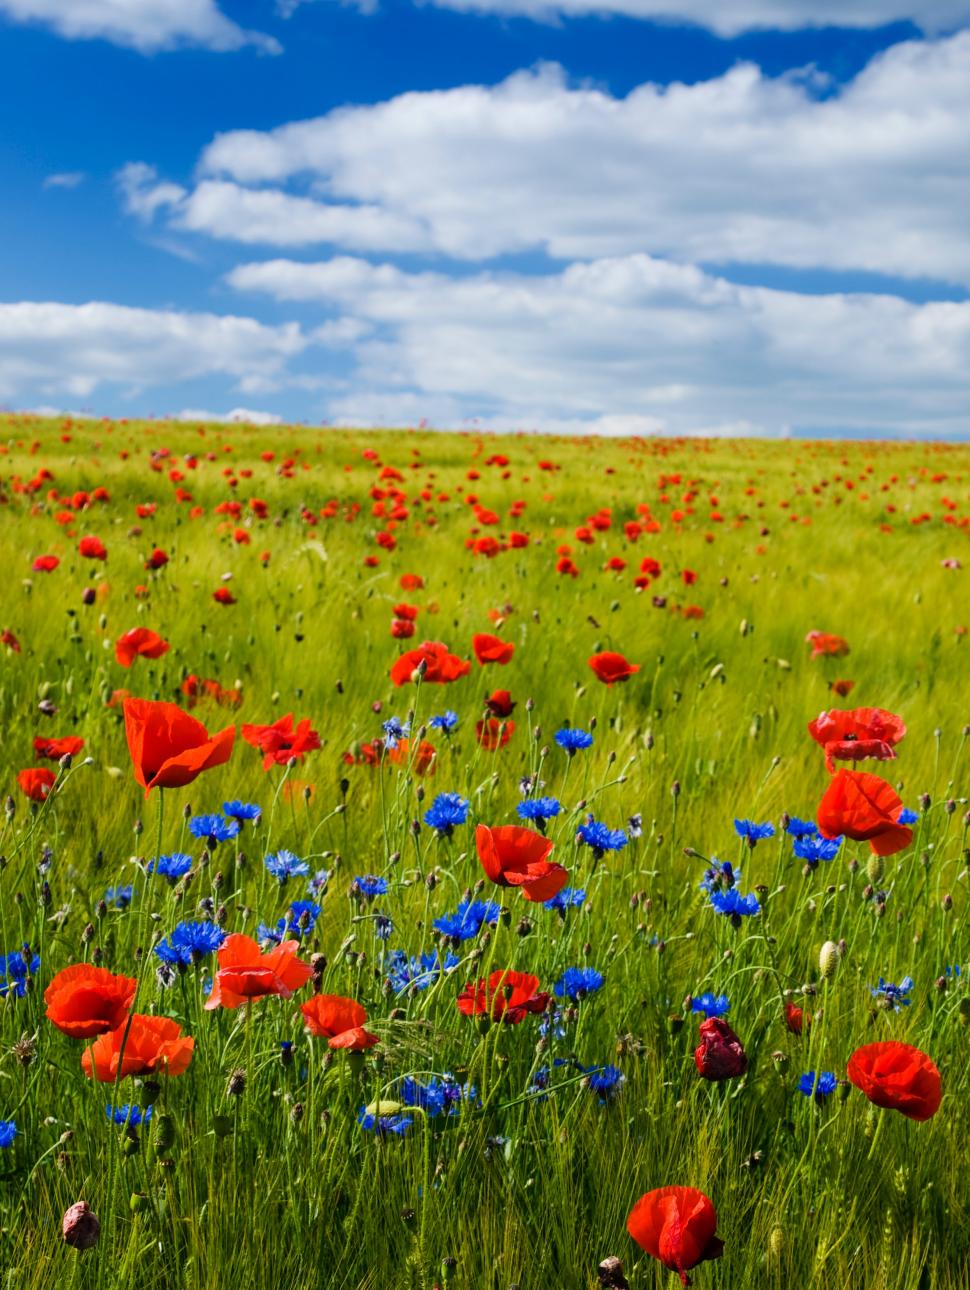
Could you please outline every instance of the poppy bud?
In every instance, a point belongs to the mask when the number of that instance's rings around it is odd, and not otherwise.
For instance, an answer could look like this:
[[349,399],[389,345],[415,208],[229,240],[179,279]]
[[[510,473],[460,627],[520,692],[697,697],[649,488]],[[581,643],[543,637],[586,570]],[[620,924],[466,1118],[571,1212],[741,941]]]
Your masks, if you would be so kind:
[[883,857],[872,855],[867,862],[866,867],[866,871],[870,882],[874,885],[879,883],[882,879],[884,875],[885,866]]
[[970,997],[964,997],[960,999],[958,1006],[958,1019],[964,1025],[970,1025]]
[[943,897],[941,903],[943,910],[948,911],[952,909],[953,905],[952,896],[947,892]]
[[774,1261],[780,1261],[784,1256],[786,1249],[786,1240],[784,1229],[779,1226],[775,1226],[772,1230],[769,1236],[768,1248],[770,1256]]
[[155,1151],[161,1154],[169,1152],[174,1145],[176,1134],[175,1120],[169,1113],[162,1113],[155,1117],[153,1123],[152,1141]]
[[233,1131],[234,1125],[231,1117],[224,1115],[216,1115],[213,1119],[213,1129],[217,1136],[221,1138],[229,1136]]
[[86,1202],[80,1201],[73,1205],[65,1212],[62,1222],[62,1235],[65,1243],[79,1250],[91,1249],[97,1244],[100,1233],[100,1223],[97,1217],[90,1209]]
[[831,979],[837,970],[839,953],[837,945],[831,941],[826,941],[821,948],[819,956],[819,971],[823,980]]
[[129,1203],[129,1207],[132,1213],[140,1213],[146,1208],[149,1202],[147,1194],[143,1192],[133,1192],[130,1197]]
[[703,1078],[715,1081],[741,1076],[746,1072],[748,1063],[741,1042],[729,1025],[720,1018],[710,1017],[701,1024],[699,1032],[702,1043],[695,1049],[695,1065]]
[[919,802],[922,809],[925,811],[929,809],[931,802],[931,798],[929,794],[924,792],[919,798]]

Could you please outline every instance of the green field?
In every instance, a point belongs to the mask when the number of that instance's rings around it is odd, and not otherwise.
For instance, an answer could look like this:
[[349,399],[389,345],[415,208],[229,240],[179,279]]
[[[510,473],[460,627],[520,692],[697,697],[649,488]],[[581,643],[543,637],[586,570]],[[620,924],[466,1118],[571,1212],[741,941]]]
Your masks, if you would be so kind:
[[[691,1272],[695,1286],[963,1290],[970,1283],[968,822],[970,446],[890,443],[610,440],[3,418],[0,493],[3,769],[0,913],[7,976],[0,1008],[0,1120],[17,1126],[0,1159],[0,1263],[6,1288],[340,1287],[349,1290],[587,1290],[611,1254],[636,1290],[680,1283],[627,1235],[626,1217],[641,1194],[670,1184],[698,1188],[714,1201],[725,1254]],[[831,777],[806,724],[827,708],[885,707],[909,728],[893,761],[851,767],[884,776],[918,817],[910,846],[878,862],[867,843],[846,840],[834,860],[807,867],[795,854],[782,815],[811,820]],[[174,1018],[196,1046],[184,1074],[94,1083],[80,1067],[91,1041],[68,1038],[45,1017],[44,992],[56,972],[83,961],[138,979],[136,1012]],[[308,717],[322,747],[271,769],[239,734],[228,763],[146,797],[134,778],[118,690],[186,706],[210,731]],[[156,945],[185,920],[255,936],[309,898],[321,908],[298,948],[316,976],[293,995],[206,1011],[215,955],[158,979]],[[558,913],[488,880],[476,854],[475,825],[517,825],[522,781],[562,804],[546,831],[583,902]],[[845,1076],[854,1049],[890,1038],[920,1047],[941,1071],[943,1103],[924,1123],[872,1106]],[[535,974],[544,992],[579,966],[602,973],[602,988],[512,1025],[483,1023],[455,1007],[463,986],[500,968]],[[690,999],[723,994],[749,1062],[743,1078],[702,1080],[694,1061],[701,1018]],[[378,1045],[354,1055],[305,1034],[299,1008],[316,990],[359,1000]],[[452,684],[391,683],[392,663],[423,641],[443,641],[471,670]],[[733,924],[699,887],[712,856],[733,863],[762,910]],[[238,799],[261,807],[261,818],[211,849],[188,820]],[[370,747],[394,716],[436,748],[432,772]],[[403,1105],[402,1082],[449,1076],[466,1092],[446,1115]],[[486,696],[502,688],[516,701],[508,744],[490,751],[475,738]],[[475,937],[447,939],[433,927],[466,897],[503,906]],[[100,1217],[100,1242],[84,1253],[62,1242],[61,1215],[81,1199]],[[437,950],[459,961],[424,988],[400,988],[399,959]],[[114,643],[138,626],[160,634],[169,651],[122,668]],[[423,818],[439,792],[468,800],[467,821],[442,837]],[[603,685],[586,662],[599,651],[617,651],[640,668],[625,683]],[[590,814],[628,840],[599,858],[576,834]],[[493,633],[516,648],[507,666],[477,663],[474,634]],[[58,778],[44,802],[28,802],[17,773],[46,765]],[[70,766],[38,757],[32,741],[83,737]],[[138,1128],[110,1123],[104,1107],[155,1102],[151,1121]],[[146,866],[172,852],[191,856],[189,873],[172,884]],[[359,1124],[363,1107],[412,1120],[401,1135]],[[832,1072],[837,1090],[818,1100],[797,1090],[805,1072]],[[567,726],[593,732],[593,746],[568,757],[553,737]],[[848,655],[811,658],[810,631],[844,637]],[[309,872],[279,882],[263,860],[286,850]],[[899,1012],[871,992],[880,980],[914,983]],[[773,822],[775,835],[748,847],[733,820]],[[392,637],[393,608],[417,609],[413,638]],[[815,1015],[800,1037],[785,1028],[786,1002]],[[223,700],[185,694],[188,676],[219,683]],[[370,899],[351,890],[364,874],[386,879],[387,893]],[[612,1065],[623,1081],[600,1096],[595,1076]],[[107,559],[81,556],[82,538],[99,537]],[[829,941],[841,949],[823,980],[819,951]],[[451,733],[429,725],[448,710],[459,718]]]

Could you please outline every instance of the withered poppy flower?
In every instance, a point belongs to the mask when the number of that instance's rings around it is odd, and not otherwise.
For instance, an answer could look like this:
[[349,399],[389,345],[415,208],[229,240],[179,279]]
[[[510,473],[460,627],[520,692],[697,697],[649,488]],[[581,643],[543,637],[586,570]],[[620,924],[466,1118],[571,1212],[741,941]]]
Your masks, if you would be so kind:
[[825,751],[827,768],[834,773],[834,760],[896,759],[895,746],[905,736],[906,726],[899,716],[879,708],[861,708],[853,710],[836,710],[824,711],[808,725],[809,734]]
[[195,1039],[183,1035],[178,1022],[167,1017],[133,1014],[129,1025],[127,1020],[111,1031],[103,1034],[81,1056],[82,1069],[89,1079],[92,1074],[92,1056],[95,1079],[103,1083],[112,1082],[119,1078],[151,1074],[182,1075],[192,1061]]
[[219,969],[216,973],[212,991],[204,1006],[208,1011],[217,1007],[236,1008],[253,999],[273,994],[288,998],[312,976],[312,967],[295,956],[300,947],[297,940],[286,941],[263,954],[255,939],[244,934],[235,933],[226,937],[217,954]]
[[884,1041],[863,1046],[852,1053],[847,1066],[847,1078],[864,1093],[868,1100],[879,1107],[896,1110],[911,1119],[921,1121],[931,1118],[939,1108],[943,1096],[939,1070],[929,1056],[916,1047],[897,1041]]
[[28,799],[34,802],[43,802],[49,794],[56,780],[56,776],[48,768],[31,768],[21,770],[17,777],[18,784]]
[[137,988],[137,979],[113,974],[106,969],[82,963],[65,968],[55,975],[45,990],[46,1016],[62,1032],[74,1038],[89,1038],[116,1029],[125,1019],[134,999]]
[[175,704],[137,699],[128,697],[123,702],[126,735],[136,780],[145,788],[147,797],[152,788],[181,787],[190,783],[203,771],[224,764],[230,758],[235,736],[235,727],[231,726],[210,737],[203,724],[184,712]]
[[442,642],[423,642],[420,646],[402,655],[390,668],[390,678],[397,687],[410,682],[422,664],[424,668],[423,683],[444,684],[454,682],[470,672],[471,664],[450,653]]
[[479,824],[475,837],[477,853],[485,872],[491,881],[502,887],[518,887],[527,900],[541,902],[550,899],[566,885],[569,875],[564,867],[547,859],[554,846],[552,841],[527,828],[511,825],[492,828]]
[[538,993],[539,978],[534,975],[508,969],[494,971],[487,980],[481,979],[474,983],[467,983],[458,997],[456,1006],[464,1016],[489,1015],[496,1021],[503,1021],[509,1024],[518,1024],[530,1013],[541,1013],[545,1010],[549,997],[547,992]]
[[433,774],[436,768],[437,751],[431,743],[425,740],[421,740],[412,752],[411,740],[405,738],[398,741],[396,747],[389,749],[387,754],[389,762],[402,767],[408,767],[420,777],[430,773]]
[[607,651],[595,654],[589,658],[588,664],[599,680],[610,686],[618,682],[626,681],[632,675],[640,670],[640,665],[630,663],[622,654]]
[[35,737],[33,743],[35,752],[38,756],[57,761],[65,755],[75,756],[84,746],[85,740],[81,737],[73,736],[54,738]]
[[697,1069],[703,1078],[714,1081],[738,1077],[746,1072],[748,1063],[741,1041],[726,1022],[717,1017],[709,1017],[698,1027],[701,1041],[694,1054]]
[[499,664],[504,666],[510,662],[515,652],[514,644],[502,641],[499,637],[484,633],[480,633],[473,636],[472,645],[478,663],[482,666],[491,663]]
[[476,722],[476,737],[480,745],[488,751],[493,751],[506,746],[515,730],[515,724],[512,720],[502,721],[494,717],[489,717],[488,720]]
[[670,1270],[676,1272],[684,1286],[691,1284],[686,1272],[705,1261],[719,1258],[723,1252],[723,1242],[716,1236],[717,1216],[713,1203],[703,1192],[690,1187],[668,1186],[644,1194],[636,1203],[627,1220],[627,1229],[633,1240],[644,1250]]
[[485,706],[491,715],[498,718],[507,718],[511,716],[516,704],[511,698],[510,692],[506,690],[496,690],[485,699]]
[[380,1040],[364,1028],[367,1017],[366,1010],[356,1001],[339,995],[317,994],[299,1007],[311,1036],[328,1038],[330,1049],[345,1049],[358,1052],[374,1046]]
[[811,658],[824,657],[843,657],[850,652],[849,644],[845,639],[836,635],[815,630],[808,633],[805,640],[812,645]]
[[313,729],[309,718],[303,718],[295,727],[292,713],[286,715],[270,725],[243,725],[241,731],[243,739],[264,754],[263,769],[268,770],[274,765],[287,765],[291,759],[302,760],[306,753],[319,749],[321,745],[319,734]]
[[838,770],[819,804],[817,818],[818,828],[823,837],[832,839],[843,835],[858,841],[869,841],[873,854],[887,857],[905,848],[912,841],[912,829],[897,822],[904,805],[896,792],[886,781],[873,774],[844,770]]
[[115,642],[115,652],[117,663],[128,669],[137,657],[141,656],[153,659],[163,656],[170,648],[169,643],[152,630],[142,627],[130,629]]

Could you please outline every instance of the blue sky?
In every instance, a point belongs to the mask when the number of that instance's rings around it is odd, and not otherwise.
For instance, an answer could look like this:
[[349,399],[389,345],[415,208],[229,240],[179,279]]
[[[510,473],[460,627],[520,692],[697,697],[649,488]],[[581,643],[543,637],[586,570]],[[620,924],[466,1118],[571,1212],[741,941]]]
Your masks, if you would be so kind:
[[[588,0],[441,0],[438,4],[171,0],[0,0],[0,267],[0,405],[120,415],[248,416],[319,423],[475,425],[589,433],[852,434],[965,438],[970,377],[970,244],[966,231],[970,165],[963,140],[970,101],[970,1],[824,0],[600,0],[606,12],[589,12]],[[845,27],[807,25],[837,16]]]

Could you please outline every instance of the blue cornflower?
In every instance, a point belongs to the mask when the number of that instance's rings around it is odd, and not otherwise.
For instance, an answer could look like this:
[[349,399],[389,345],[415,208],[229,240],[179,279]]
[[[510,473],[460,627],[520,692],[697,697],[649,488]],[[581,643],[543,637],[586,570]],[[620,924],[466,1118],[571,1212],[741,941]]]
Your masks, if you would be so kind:
[[108,906],[113,905],[120,909],[128,908],[133,900],[134,889],[132,885],[112,887],[106,889],[103,899]]
[[388,954],[385,965],[388,972],[388,979],[395,992],[399,994],[409,989],[424,990],[434,983],[443,972],[450,972],[460,964],[459,957],[449,952],[442,957],[437,950],[409,958],[402,950],[396,950]]
[[556,911],[563,915],[568,907],[580,907],[585,901],[587,892],[583,889],[575,889],[567,886],[563,888],[555,895],[544,902],[544,908],[551,911]]
[[548,819],[558,816],[561,810],[561,803],[553,797],[542,797],[540,798],[524,800],[517,805],[517,813],[521,819],[534,821],[540,829],[544,826]]
[[11,1121],[0,1120],[0,1149],[5,1149],[11,1147],[18,1131],[15,1121]]
[[429,1116],[434,1116],[457,1113],[459,1104],[464,1100],[474,1100],[475,1090],[469,1084],[461,1085],[450,1074],[443,1077],[433,1076],[425,1086],[410,1076],[404,1077],[399,1088],[400,1099],[405,1105],[419,1107]]
[[148,866],[148,872],[159,874],[165,878],[173,885],[191,869],[194,860],[190,855],[183,853],[173,853],[168,855],[162,855],[151,861]]
[[34,953],[25,945],[22,950],[5,955],[0,955],[0,998],[5,998],[9,992],[17,999],[25,996],[27,989],[27,977],[36,975],[41,965],[40,957]]
[[238,819],[227,819],[218,813],[191,817],[188,825],[190,833],[197,839],[204,839],[209,847],[233,838],[238,835],[241,826]]
[[306,876],[309,872],[309,867],[307,863],[288,850],[281,850],[277,853],[265,856],[265,865],[270,874],[278,879],[282,885],[290,877]]
[[538,1028],[540,1034],[543,1038],[552,1037],[558,1039],[564,1039],[567,1033],[563,1018],[563,1012],[561,1008],[555,1007],[550,1011],[546,1011],[541,1014]]
[[600,859],[605,852],[614,850],[618,851],[627,845],[627,835],[622,829],[612,830],[602,823],[589,816],[586,822],[578,829],[578,838],[592,848],[596,857]]
[[871,995],[882,1002],[882,1006],[891,1007],[896,1013],[900,1011],[901,1006],[910,1006],[912,1001],[907,997],[914,985],[912,978],[907,976],[897,985],[885,981],[880,975],[878,987],[869,987]]
[[897,818],[897,823],[904,825],[911,825],[919,821],[919,814],[909,808],[904,807]]
[[593,1068],[589,1073],[584,1083],[587,1088],[599,1095],[602,1102],[607,1102],[617,1096],[626,1078],[617,1066],[610,1065],[600,1068]]
[[394,923],[390,916],[383,913],[378,913],[373,916],[374,929],[375,935],[382,941],[388,941],[394,932]]
[[769,822],[759,824],[747,819],[734,819],[734,826],[739,836],[747,841],[750,847],[754,847],[759,840],[763,840],[774,836],[775,830],[774,825]]
[[553,991],[556,996],[562,998],[568,997],[574,1003],[599,990],[604,982],[604,976],[593,968],[577,968],[573,967],[565,970],[561,978],[553,985]]
[[258,937],[262,940],[270,940],[279,944],[288,939],[300,939],[311,934],[314,930],[317,919],[321,912],[321,906],[314,902],[298,900],[291,904],[285,916],[277,921],[274,929],[262,923],[258,928]]
[[376,1116],[367,1112],[366,1108],[362,1108],[358,1115],[358,1122],[365,1131],[373,1132],[382,1137],[392,1134],[403,1138],[413,1122],[413,1117],[397,1114]]
[[791,817],[785,827],[785,832],[794,838],[800,838],[804,836],[814,835],[818,829],[815,822],[810,820],[806,821],[796,817]]
[[402,722],[398,717],[391,717],[383,722],[382,726],[385,736],[385,741],[387,749],[395,749],[402,739],[406,738],[410,733],[410,722]]
[[433,921],[434,928],[449,938],[459,942],[475,938],[484,924],[495,925],[501,912],[501,906],[492,901],[460,901],[456,913],[447,915]]
[[430,808],[425,812],[424,819],[425,824],[433,828],[443,837],[450,837],[454,828],[466,822],[469,809],[469,802],[457,793],[438,793]]
[[841,836],[835,839],[826,839],[820,835],[798,837],[793,844],[793,851],[796,856],[806,861],[807,865],[814,869],[820,861],[828,862],[834,859],[842,844],[843,840]]
[[143,1123],[147,1123],[151,1119],[153,1108],[150,1104],[145,1110],[136,1105],[128,1104],[117,1105],[106,1104],[105,1110],[108,1120],[118,1125],[125,1125],[130,1128],[136,1128]]
[[706,992],[698,996],[693,996],[691,1000],[691,1011],[702,1013],[707,1017],[721,1017],[727,1014],[730,1008],[730,1004],[726,995],[715,996],[712,992]]
[[734,887],[737,881],[741,876],[741,869],[735,869],[729,861],[719,862],[716,857],[711,857],[709,865],[699,885],[701,890],[709,893],[722,888],[730,889]]
[[311,895],[318,896],[323,893],[329,881],[330,876],[330,872],[322,869],[317,871],[308,883],[308,890]]
[[388,893],[389,887],[387,880],[382,877],[369,874],[355,877],[351,885],[351,894],[361,897],[368,901]]
[[755,894],[743,895],[735,886],[724,891],[716,890],[711,891],[709,897],[712,908],[717,912],[730,917],[735,926],[739,925],[742,916],[757,915],[760,911],[760,904]]
[[239,799],[223,803],[223,810],[226,816],[239,821],[260,821],[262,810],[258,804],[244,803]]
[[214,923],[202,921],[185,921],[178,924],[169,935],[155,946],[155,953],[163,962],[175,965],[181,964],[187,966],[197,963],[220,948],[225,938],[225,932]]
[[588,749],[593,743],[593,735],[589,732],[580,728],[576,728],[567,726],[555,732],[554,741],[572,757],[576,751]]
[[433,716],[429,722],[429,726],[434,729],[441,729],[446,735],[452,732],[457,725],[459,719],[457,713],[451,710],[447,710],[442,714]]
[[944,970],[946,977],[951,977],[960,978],[962,975],[962,969],[960,965],[946,966]]
[[833,1072],[820,1072],[816,1081],[816,1072],[812,1070],[801,1076],[797,1086],[799,1091],[808,1098],[814,1095],[816,1102],[821,1102],[835,1090],[838,1082]]

